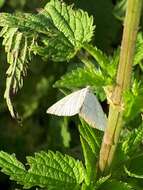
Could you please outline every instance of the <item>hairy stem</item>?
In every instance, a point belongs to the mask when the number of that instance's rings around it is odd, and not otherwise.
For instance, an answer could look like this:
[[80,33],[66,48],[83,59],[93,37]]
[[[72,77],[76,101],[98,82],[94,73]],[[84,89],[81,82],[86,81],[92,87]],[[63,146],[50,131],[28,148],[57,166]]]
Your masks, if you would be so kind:
[[122,39],[120,57],[116,80],[116,85],[113,89],[112,95],[110,98],[110,104],[108,120],[108,125],[104,135],[102,144],[100,152],[99,164],[99,168],[102,173],[104,172],[108,172],[110,168],[115,152],[119,137],[123,124],[123,97],[122,95],[124,90],[128,90],[130,88],[131,74],[134,55],[135,44],[138,28],[143,0],[128,0],[127,3],[127,7],[125,19],[124,24],[123,38]]

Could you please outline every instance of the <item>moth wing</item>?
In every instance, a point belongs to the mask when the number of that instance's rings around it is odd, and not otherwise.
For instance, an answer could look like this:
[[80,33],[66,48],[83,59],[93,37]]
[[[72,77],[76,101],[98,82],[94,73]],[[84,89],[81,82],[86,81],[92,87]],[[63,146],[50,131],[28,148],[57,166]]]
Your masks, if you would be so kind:
[[84,99],[88,90],[88,88],[84,88],[80,90],[79,90],[68,95],[53,105],[49,108],[48,107],[47,113],[52,114],[59,116],[71,116],[79,113],[80,110],[82,105],[83,105]]
[[98,129],[104,131],[107,125],[107,119],[98,100],[95,95],[91,92],[87,92],[87,93],[82,106],[79,114],[87,123],[93,127]]

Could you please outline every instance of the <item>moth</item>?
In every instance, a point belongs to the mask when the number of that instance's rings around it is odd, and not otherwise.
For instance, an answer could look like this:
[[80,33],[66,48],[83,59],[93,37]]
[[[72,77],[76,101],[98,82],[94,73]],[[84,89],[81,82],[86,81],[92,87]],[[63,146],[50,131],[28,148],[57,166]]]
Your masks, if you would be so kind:
[[49,108],[48,107],[47,113],[59,116],[72,116],[77,114],[87,122],[91,127],[96,128],[103,131],[105,130],[107,123],[107,119],[97,98],[93,93],[90,88],[89,86],[87,87],[82,89],[74,92],[68,95],[57,102]]

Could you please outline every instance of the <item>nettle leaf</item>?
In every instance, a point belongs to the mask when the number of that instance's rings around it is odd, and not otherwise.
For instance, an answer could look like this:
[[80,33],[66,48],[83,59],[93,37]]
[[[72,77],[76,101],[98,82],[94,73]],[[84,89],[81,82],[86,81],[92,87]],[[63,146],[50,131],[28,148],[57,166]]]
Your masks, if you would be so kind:
[[32,47],[34,45],[37,38],[37,33],[47,34],[48,33],[48,29],[45,25],[49,23],[47,18],[43,15],[43,16],[39,15],[25,14],[20,13],[16,14],[0,13],[0,26],[2,26],[3,27],[1,31],[0,36],[3,37],[3,45],[5,46],[5,50],[7,54],[7,61],[10,65],[7,71],[6,88],[4,96],[6,100],[9,110],[13,118],[14,117],[18,117],[18,116],[12,105],[11,96],[17,93],[18,89],[22,88],[23,84],[23,79],[27,72],[27,65],[31,57]]
[[23,164],[17,160],[14,154],[11,155],[5,152],[1,151],[0,152],[0,166],[2,169],[1,171],[7,175],[9,175],[11,180],[15,180],[19,182],[20,183],[24,180],[22,179],[26,174],[26,170]]
[[143,110],[143,104],[140,102],[143,102],[143,95],[142,97],[143,91],[143,85],[139,82],[135,80],[132,86],[132,87],[131,91],[129,91],[125,92],[124,96],[125,106],[125,110],[124,115],[127,121],[128,120],[133,120],[139,113],[140,115]]
[[84,169],[82,163],[69,156],[65,155],[62,155],[62,154],[58,152],[54,153],[51,151],[47,152],[49,153],[43,152],[37,153],[36,152],[35,157],[27,157],[28,164],[30,168],[29,167],[29,171],[25,170],[24,166],[12,155],[10,155],[1,151],[0,154],[0,167],[2,167],[2,172],[3,172],[8,175],[10,175],[11,180],[16,180],[19,184],[24,185],[24,188],[30,188],[33,186],[38,186],[43,188],[54,189],[56,190],[61,189],[67,190],[70,189],[80,189],[80,185],[82,182],[84,178]]
[[127,0],[119,0],[114,8],[113,13],[116,18],[123,21],[125,16],[126,8],[127,4]]
[[90,65],[82,67],[77,67],[79,68],[75,69],[61,77],[61,79],[54,84],[54,87],[63,88],[71,89],[76,88],[88,86],[88,85],[94,88],[96,88],[104,86],[106,84],[106,80],[102,73],[100,69],[96,69],[96,67],[92,64],[90,64]]
[[45,10],[50,17],[51,17],[53,22],[57,29],[63,33],[65,37],[69,40],[72,45],[78,47],[79,45],[80,47],[82,43],[90,41],[93,35],[94,26],[93,25],[93,17],[89,17],[87,13],[79,9],[80,10],[73,10],[73,6],[68,6],[64,3],[59,2],[61,1],[56,0],[52,0],[45,6]]
[[84,64],[84,66],[73,70],[61,77],[61,79],[54,84],[54,87],[71,89],[78,88],[82,88],[89,85],[100,99],[102,101],[106,100],[106,95],[104,90],[103,87],[109,86],[113,84],[115,80],[116,70],[119,60],[119,49],[115,51],[112,57],[107,57],[104,53],[103,55],[102,51],[97,48],[87,44],[84,44],[84,48],[94,57],[97,62],[97,64],[89,59],[80,57],[81,60]]
[[41,55],[46,55],[46,57],[50,57],[51,58],[55,61],[61,61],[68,60],[74,56],[77,52],[82,47],[84,42],[90,42],[93,35],[94,28],[93,23],[93,16],[89,17],[87,13],[79,9],[78,10],[74,10],[72,5],[68,6],[63,2],[56,0],[51,0],[44,8],[41,13],[42,14],[49,18],[54,27],[55,28],[54,33],[52,38],[46,38],[44,37],[42,41],[45,46],[38,46],[34,48],[35,52],[40,54]]
[[99,190],[104,190],[102,189],[107,190],[133,190],[133,188],[130,184],[120,181],[114,180],[110,180],[108,181],[107,181],[101,185],[98,189]]
[[0,26],[3,27],[0,36],[4,38],[3,43],[7,56],[8,63],[10,64],[9,68],[7,72],[7,76],[6,89],[4,97],[6,98],[7,104],[12,116],[16,118],[16,114],[12,105],[10,97],[11,94],[15,94],[19,88],[23,87],[23,78],[25,75],[27,67],[27,63],[29,59],[29,55],[31,52],[40,55],[44,58],[48,59],[52,59],[54,61],[66,61],[72,58],[82,47],[84,43],[90,42],[93,35],[94,28],[93,23],[93,16],[89,17],[87,13],[81,10],[74,10],[72,5],[68,6],[64,3],[58,0],[51,0],[44,8],[44,9],[37,14],[21,13],[14,14],[4,13],[0,13]]
[[108,179],[109,181],[109,179],[111,176],[111,174],[108,175],[104,177],[102,177],[97,180],[95,186],[97,190],[103,183],[105,183]]
[[110,61],[106,54],[105,54],[99,49],[95,46],[94,48],[91,44],[84,44],[84,48],[88,53],[94,57],[94,58],[100,66],[101,68],[105,68],[107,64],[109,64]]
[[61,79],[54,84],[54,87],[72,89],[76,88],[80,88],[90,85],[100,98],[102,100],[104,100],[106,98],[105,93],[103,89],[103,86],[107,86],[113,84],[114,78],[115,80],[116,69],[119,59],[119,51],[116,51],[112,57],[108,57],[104,54],[103,54],[101,50],[100,50],[95,47],[86,44],[84,47],[95,59],[97,61],[97,65],[95,62],[95,64],[89,59],[80,58],[84,65],[83,67],[81,66],[76,69],[74,69],[63,76],[62,75]]
[[4,27],[7,26],[11,28],[17,28],[20,32],[25,33],[25,35],[31,34],[32,36],[33,32],[35,34],[36,32],[39,33],[48,35],[49,34],[51,29],[53,28],[49,18],[44,15],[39,13],[39,14],[23,13],[17,13],[13,14],[7,13],[0,13],[0,26]]
[[142,149],[141,152],[138,154],[134,154],[136,155],[132,156],[130,160],[127,160],[129,161],[125,164],[127,165],[124,165],[124,170],[128,176],[135,178],[142,179],[143,177],[143,158]]
[[26,13],[11,14],[5,13],[1,13],[0,16],[1,20],[0,21],[0,26],[4,27],[6,25],[10,27],[18,28],[22,32],[26,32],[29,34],[37,33],[39,38],[38,39],[37,44],[34,45],[33,48],[34,53],[37,53],[46,59],[49,58],[55,61],[64,61],[69,59],[73,57],[77,52],[82,47],[83,43],[91,41],[93,34],[94,29],[93,22],[93,16],[89,17],[87,12],[85,12],[79,9],[74,11],[73,6],[68,6],[64,3],[58,0],[51,0],[37,15]]
[[127,168],[128,167],[124,167],[125,172],[129,175],[128,176],[139,179],[143,179],[143,173],[142,175],[140,174],[141,175],[134,173],[130,172]]
[[80,127],[79,125],[80,138],[82,146],[85,161],[86,169],[86,176],[85,181],[86,185],[90,185],[95,183],[97,168],[96,164],[98,157],[100,148],[101,140],[101,134],[98,130],[94,129],[89,126],[82,120],[81,121],[82,125]]
[[133,156],[137,154],[140,150],[140,146],[142,142],[143,138],[143,123],[140,127],[133,130],[129,133],[128,134],[123,143],[122,144],[122,149],[124,153],[128,156]]
[[66,117],[64,117],[63,122],[62,120],[60,127],[61,125],[61,135],[64,147],[69,148],[70,146],[71,139],[71,135],[68,127],[68,118]]
[[95,46],[94,48],[91,44],[84,44],[84,48],[97,62],[101,69],[104,74],[105,76],[106,74],[106,78],[110,76],[112,80],[113,80],[116,74],[116,71],[119,60],[119,49],[117,49],[114,53],[112,57],[109,56],[109,57],[99,49]]
[[30,49],[29,48],[31,44],[32,44],[34,39],[31,37],[29,37],[29,38],[23,35],[24,34],[20,32],[19,33],[18,28],[9,28],[8,26],[4,26],[0,34],[0,36],[3,36],[3,45],[5,46],[5,50],[7,54],[7,61],[10,65],[6,73],[7,74],[6,85],[6,89],[4,95],[4,99],[5,97],[8,107],[8,108],[13,118],[17,117],[12,104],[10,96],[17,93],[18,89],[22,88],[23,84],[23,77],[26,75],[27,71],[27,65],[30,53]]
[[139,64],[141,68],[143,67],[141,62],[143,59],[143,34],[140,32],[137,37],[136,45],[135,52],[134,61],[134,65],[135,65]]

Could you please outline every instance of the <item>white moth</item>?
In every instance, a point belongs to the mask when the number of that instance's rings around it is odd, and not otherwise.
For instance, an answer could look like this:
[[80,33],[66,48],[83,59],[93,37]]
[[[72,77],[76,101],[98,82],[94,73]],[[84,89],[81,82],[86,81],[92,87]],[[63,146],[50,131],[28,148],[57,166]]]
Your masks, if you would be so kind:
[[90,126],[98,129],[104,131],[106,127],[107,123],[107,121],[106,117],[98,100],[95,95],[94,95],[90,89],[90,87],[87,87],[80,90],[74,92],[68,95],[53,105],[49,108],[48,107],[47,113],[52,114],[59,116],[72,116],[77,114],[85,120]]

